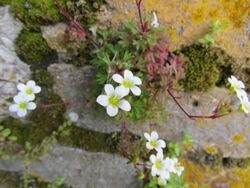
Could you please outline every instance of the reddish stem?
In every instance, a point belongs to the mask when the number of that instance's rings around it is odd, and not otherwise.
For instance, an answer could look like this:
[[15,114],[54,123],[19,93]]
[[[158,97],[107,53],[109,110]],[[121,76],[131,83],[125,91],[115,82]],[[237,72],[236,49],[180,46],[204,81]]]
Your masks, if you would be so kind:
[[145,30],[142,17],[141,5],[143,0],[136,0],[136,3],[139,17],[141,28],[142,32],[146,31]]
[[73,104],[69,102],[64,102],[66,103],[61,103],[47,104],[40,104],[39,107],[43,109],[51,108],[51,107],[63,105],[68,106]]
[[61,13],[62,14],[69,20],[71,25],[77,29],[77,31],[80,31],[81,32],[81,36],[86,37],[88,39],[94,44],[100,48],[101,46],[93,40],[92,36],[87,32],[86,31],[81,25],[80,23],[75,20],[70,16],[65,8],[66,7],[63,7],[59,0],[54,0],[56,5],[58,6],[59,10]]
[[187,116],[191,119],[214,119],[222,117],[226,115],[227,115],[227,113],[225,114],[220,114],[222,115],[216,114],[206,116],[200,115],[190,115],[181,105],[171,91],[170,87],[168,90],[167,88],[167,91],[174,101],[178,106],[185,114]]

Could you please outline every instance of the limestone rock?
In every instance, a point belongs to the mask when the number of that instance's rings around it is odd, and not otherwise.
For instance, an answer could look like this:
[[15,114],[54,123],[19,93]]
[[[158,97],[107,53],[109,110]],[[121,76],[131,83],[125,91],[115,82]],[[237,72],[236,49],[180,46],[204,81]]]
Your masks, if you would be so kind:
[[0,115],[8,114],[8,109],[6,105],[6,100],[12,97],[17,94],[16,85],[17,83],[26,81],[29,79],[30,71],[29,66],[20,60],[14,50],[14,41],[18,34],[22,28],[21,23],[14,19],[9,12],[9,6],[0,7],[0,92]]
[[[201,150],[209,146],[215,147],[218,152],[222,152],[224,157],[232,157],[239,158],[250,157],[250,134],[248,134],[250,130],[250,116],[244,113],[236,112],[221,118],[213,120],[212,119],[202,120],[192,120],[187,117],[169,97],[169,101],[166,107],[170,114],[161,124],[151,127],[146,123],[137,125],[135,124],[128,124],[129,130],[138,135],[142,135],[145,131],[154,129],[158,131],[161,136],[167,140],[171,140],[176,141],[181,140],[183,133],[188,133],[193,139],[194,143],[193,145],[195,149]],[[120,122],[108,121],[100,117],[93,117],[90,113],[94,111],[87,105],[87,97],[80,95],[83,91],[85,94],[89,92],[91,87],[91,80],[95,73],[92,68],[88,66],[78,69],[71,65],[55,64],[49,67],[50,74],[54,75],[55,81],[54,90],[62,97],[65,102],[73,101],[76,106],[71,106],[68,110],[76,111],[79,115],[78,126],[97,131],[109,133],[120,130]],[[228,90],[224,88],[215,88],[205,93],[178,93],[177,95],[181,97],[179,101],[188,112],[193,115],[210,115],[220,100],[221,99],[228,95]],[[237,109],[239,105],[237,98],[234,95],[227,98],[228,102]]]
[[[134,177],[136,174],[135,168],[131,165],[127,163],[127,159],[119,157],[116,155],[104,153],[94,153],[88,152],[78,149],[63,147],[57,145],[50,149],[50,150],[47,154],[42,157],[40,161],[34,162],[28,167],[28,172],[44,178],[47,181],[53,181],[59,177],[64,177],[66,184],[70,185],[74,188],[86,188],[90,187],[101,188],[137,188],[141,186],[142,182],[139,181]],[[19,166],[17,169],[17,162],[9,161],[7,166],[6,161],[3,167],[3,161],[0,161],[0,170],[7,170],[22,171],[24,170],[19,161]]]

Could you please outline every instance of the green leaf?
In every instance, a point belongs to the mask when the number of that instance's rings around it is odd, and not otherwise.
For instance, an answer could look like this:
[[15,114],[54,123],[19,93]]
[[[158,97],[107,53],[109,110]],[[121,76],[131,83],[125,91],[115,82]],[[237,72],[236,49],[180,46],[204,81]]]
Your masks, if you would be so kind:
[[11,133],[10,129],[4,129],[2,132],[3,137],[7,138]]

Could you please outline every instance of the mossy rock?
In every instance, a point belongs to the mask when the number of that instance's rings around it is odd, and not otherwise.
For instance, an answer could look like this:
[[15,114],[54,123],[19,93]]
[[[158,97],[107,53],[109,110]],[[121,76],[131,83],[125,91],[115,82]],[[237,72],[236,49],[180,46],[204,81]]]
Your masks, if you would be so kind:
[[63,20],[63,16],[61,15],[57,6],[55,5],[54,0],[12,0],[11,3],[11,10],[15,17],[19,19],[25,24],[26,28],[34,30],[40,30],[40,25],[45,25],[57,23]]
[[[65,106],[63,102],[59,96],[55,94],[49,89],[43,88],[42,93],[38,94],[36,99],[37,107],[35,110],[31,111],[27,118],[28,121],[23,122],[23,121],[9,117],[0,120],[0,124],[11,129],[11,132],[18,138],[17,143],[24,146],[26,141],[30,142],[35,145],[41,143],[44,138],[51,135],[53,131],[57,130],[58,128],[64,121]],[[46,104],[48,106],[42,106]]]
[[233,58],[227,55],[222,49],[213,47],[211,46],[207,46],[199,44],[195,44],[182,48],[179,52],[184,56],[185,64],[187,65],[185,78],[179,82],[184,86],[185,90],[194,91],[205,91],[217,85],[223,85],[228,77],[232,74],[232,65],[234,62]]
[[41,33],[26,31],[28,30],[22,30],[18,37],[16,38],[15,43],[15,48],[16,52],[20,58],[22,60],[28,64],[36,64],[41,62],[48,54],[52,52],[44,38],[43,38]]

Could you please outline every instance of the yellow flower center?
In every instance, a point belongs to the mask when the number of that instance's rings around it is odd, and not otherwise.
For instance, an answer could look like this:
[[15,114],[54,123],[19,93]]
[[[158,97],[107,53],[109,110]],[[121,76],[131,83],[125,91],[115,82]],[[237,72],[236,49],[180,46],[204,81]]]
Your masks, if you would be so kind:
[[22,101],[19,105],[19,108],[24,109],[28,108],[27,107],[27,104],[23,102]]
[[28,95],[32,94],[33,93],[31,89],[27,89],[26,91],[25,89],[25,93]]
[[175,165],[174,163],[174,167],[178,172],[180,169],[180,167],[178,163],[176,163]]
[[127,88],[131,88],[133,86],[132,82],[125,80],[123,82],[123,86]]
[[109,100],[109,104],[111,104],[113,106],[118,106],[119,102],[119,100],[117,96],[110,96],[108,102]]
[[150,143],[151,146],[155,148],[156,146],[157,148],[157,142],[155,140],[151,140]]
[[162,168],[162,164],[161,160],[156,160],[155,162],[155,166],[157,170],[161,170]]

